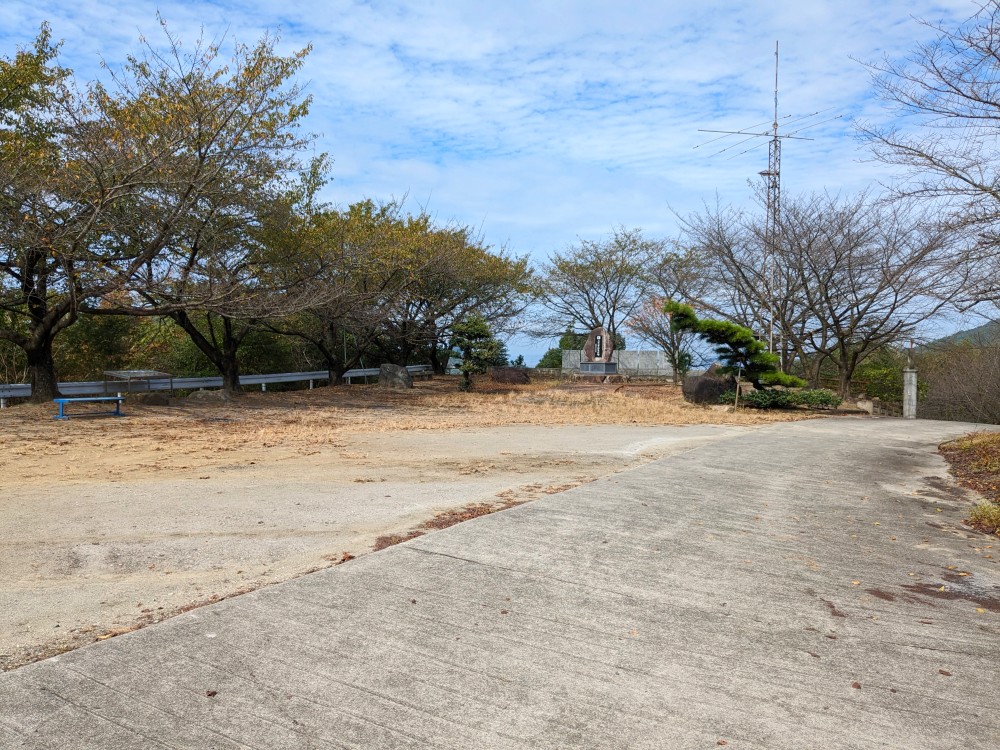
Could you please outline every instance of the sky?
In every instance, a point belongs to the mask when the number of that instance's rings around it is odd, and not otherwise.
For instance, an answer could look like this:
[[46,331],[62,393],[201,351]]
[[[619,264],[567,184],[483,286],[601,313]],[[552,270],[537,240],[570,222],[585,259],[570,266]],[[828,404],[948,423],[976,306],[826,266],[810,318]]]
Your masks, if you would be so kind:
[[[279,31],[281,52],[313,47],[298,78],[314,100],[306,127],[317,135],[316,150],[331,155],[332,179],[323,197],[341,207],[364,198],[405,198],[413,212],[425,207],[438,221],[476,227],[489,244],[539,261],[579,240],[601,240],[617,226],[640,227],[651,237],[676,237],[680,217],[716,203],[752,207],[751,188],[767,165],[766,137],[720,152],[733,144],[701,129],[768,131],[774,112],[775,44],[779,43],[779,127],[812,139],[784,141],[780,178],[784,194],[825,190],[848,195],[892,179],[887,167],[874,163],[856,134],[855,121],[887,124],[891,115],[873,95],[865,62],[902,58],[936,34],[920,20],[953,28],[973,15],[981,3],[966,0],[743,0],[614,0],[423,0],[416,2],[369,0],[159,0],[4,0],[0,5],[0,56],[32,42],[44,20],[62,43],[61,62],[84,80],[102,77],[101,61],[115,68],[144,36],[154,47],[164,41],[156,13],[187,46],[201,36],[251,44],[267,32]],[[509,348],[533,364],[551,343],[516,337]]]

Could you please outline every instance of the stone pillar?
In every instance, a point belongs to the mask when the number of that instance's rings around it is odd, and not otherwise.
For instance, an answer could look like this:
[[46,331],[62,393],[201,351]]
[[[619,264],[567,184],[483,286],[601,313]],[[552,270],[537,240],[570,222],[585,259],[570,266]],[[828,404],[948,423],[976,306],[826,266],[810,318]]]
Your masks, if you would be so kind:
[[915,419],[917,410],[917,373],[916,369],[906,367],[903,371],[903,417],[906,419]]

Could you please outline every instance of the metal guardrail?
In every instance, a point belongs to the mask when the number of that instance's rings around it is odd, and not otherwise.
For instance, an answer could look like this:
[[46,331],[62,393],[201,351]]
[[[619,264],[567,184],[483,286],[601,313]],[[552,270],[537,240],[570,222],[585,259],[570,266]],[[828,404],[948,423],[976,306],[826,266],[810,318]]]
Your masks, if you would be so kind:
[[[193,390],[205,388],[222,388],[222,376],[207,377],[178,378],[144,381],[136,381],[131,384],[131,392],[165,391],[170,390]],[[314,381],[329,381],[329,371],[320,371],[247,375],[241,375],[240,380],[241,385],[265,385],[269,383],[302,382],[309,381],[311,387]],[[59,382],[59,391],[65,396],[92,395],[103,395],[125,389],[115,387],[123,384],[101,381]],[[31,384],[0,384],[0,398],[29,398],[31,394]],[[349,383],[355,378],[379,376],[379,367],[347,370],[341,377]],[[419,374],[433,371],[430,365],[412,365],[405,368],[412,374]]]

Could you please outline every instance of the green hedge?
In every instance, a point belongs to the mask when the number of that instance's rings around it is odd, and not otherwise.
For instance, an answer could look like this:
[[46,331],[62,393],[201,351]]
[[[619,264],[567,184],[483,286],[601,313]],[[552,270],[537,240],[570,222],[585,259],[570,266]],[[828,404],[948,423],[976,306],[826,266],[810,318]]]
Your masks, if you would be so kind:
[[[740,405],[753,408],[764,409],[772,409],[793,408],[799,406],[804,406],[812,408],[834,408],[842,404],[842,399],[830,390],[822,389],[782,390],[768,389],[751,391],[742,395],[739,400]],[[734,404],[736,400],[736,391],[729,391],[720,396],[720,403],[729,404]]]

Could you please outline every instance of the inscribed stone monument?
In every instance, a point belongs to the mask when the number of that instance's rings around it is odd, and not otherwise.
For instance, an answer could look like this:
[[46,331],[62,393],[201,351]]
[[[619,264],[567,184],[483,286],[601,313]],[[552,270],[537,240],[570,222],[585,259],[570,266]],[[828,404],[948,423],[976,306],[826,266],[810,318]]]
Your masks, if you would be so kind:
[[580,366],[580,371],[584,374],[609,375],[617,373],[617,363],[611,361],[614,348],[614,339],[603,326],[598,326],[591,331],[585,343],[583,351],[583,359]]

